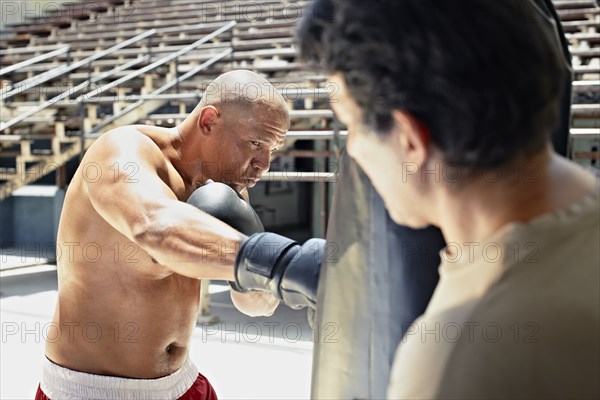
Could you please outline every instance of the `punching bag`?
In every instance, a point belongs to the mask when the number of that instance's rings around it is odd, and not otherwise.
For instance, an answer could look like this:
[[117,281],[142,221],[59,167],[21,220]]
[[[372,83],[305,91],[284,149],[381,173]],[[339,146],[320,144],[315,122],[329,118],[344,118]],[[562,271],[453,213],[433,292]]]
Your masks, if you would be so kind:
[[381,199],[367,177],[350,157],[344,154],[340,161],[340,172],[327,234],[328,256],[322,266],[318,291],[316,331],[313,355],[312,399],[348,398],[357,399],[385,398],[394,352],[409,324],[425,310],[438,280],[439,251],[445,245],[440,231],[434,228],[414,230],[395,224],[390,218]]

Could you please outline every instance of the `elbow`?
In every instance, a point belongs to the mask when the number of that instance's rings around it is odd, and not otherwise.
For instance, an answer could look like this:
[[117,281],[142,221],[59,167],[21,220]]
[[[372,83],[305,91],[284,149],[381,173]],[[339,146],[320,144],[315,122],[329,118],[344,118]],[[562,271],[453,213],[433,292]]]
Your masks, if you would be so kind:
[[132,238],[135,244],[147,252],[148,252],[151,257],[155,258],[156,250],[164,241],[164,238],[167,237],[168,231],[172,228],[167,224],[159,221],[147,220],[142,223],[136,224],[132,229]]
[[169,256],[165,249],[168,244],[169,232],[172,232],[173,227],[163,223],[154,222],[156,223],[149,223],[141,224],[134,229],[132,233],[134,243],[141,249],[147,253],[154,263],[163,266],[169,265]]

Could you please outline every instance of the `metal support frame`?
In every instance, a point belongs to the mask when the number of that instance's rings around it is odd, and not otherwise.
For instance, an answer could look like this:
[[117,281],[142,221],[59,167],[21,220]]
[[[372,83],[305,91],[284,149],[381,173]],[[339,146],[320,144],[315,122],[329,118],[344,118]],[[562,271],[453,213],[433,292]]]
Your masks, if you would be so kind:
[[152,29],[100,52],[99,52],[83,60],[71,64],[67,66],[63,65],[38,76],[27,79],[18,83],[4,91],[0,97],[2,101],[19,93],[37,86],[50,80],[61,76],[67,73],[105,56],[111,54],[120,49],[128,46],[156,33],[156,29]]
[[[185,80],[230,54],[232,51],[230,48],[225,51],[218,54],[209,60],[187,72],[179,78],[174,79],[153,92],[148,97],[149,101],[155,99],[154,96],[159,95],[163,92],[178,84],[178,82]],[[93,139],[97,138],[101,135],[100,131],[109,125],[140,106],[144,104],[145,100],[139,100],[112,116],[93,128],[90,132],[85,134],[85,137]]]
[[[299,89],[287,89],[279,90],[283,97],[289,97],[293,99],[311,97],[318,100],[321,99],[327,99],[330,94],[330,92],[326,89],[297,88]],[[198,92],[184,92],[182,93],[178,93],[161,95],[160,100],[181,100],[198,99]],[[114,101],[114,98],[110,97],[101,97],[95,96],[87,100],[85,102],[110,103]],[[128,97],[128,99],[133,101],[142,100],[153,100],[157,99],[155,96],[149,95],[133,95]],[[95,93],[96,95],[106,90],[105,89],[98,93]]]
[[67,46],[60,48],[51,52],[34,57],[28,60],[23,61],[16,64],[11,65],[5,68],[0,69],[0,76],[4,75],[25,67],[39,62],[62,54],[67,52],[70,50],[70,46]]
[[[155,69],[160,66],[165,64],[185,54],[210,40],[224,32],[234,27],[237,23],[236,21],[231,21],[231,22],[216,30],[210,34],[176,52],[164,57],[141,69],[105,85],[82,96],[91,96],[94,98],[104,92],[132,79]],[[151,95],[149,96],[143,96],[138,100],[154,100]],[[88,102],[94,102],[91,98],[85,101]],[[132,96],[127,99],[136,100]]]
[[[20,114],[20,115],[5,123],[0,123],[0,132],[15,125],[29,117],[63,100],[68,98],[72,95],[77,93],[92,84],[105,79],[117,73],[149,60],[147,55],[133,60],[127,63],[100,74],[91,80],[89,79],[82,83],[72,88],[67,90],[51,99],[43,103],[38,106]],[[80,103],[86,99],[80,97],[75,100],[68,100],[70,104],[75,101]]]
[[[24,80],[0,93],[3,101],[17,94],[55,78],[59,77],[83,66],[88,67],[88,79],[83,83],[74,87],[20,115],[4,124],[0,124],[0,131],[9,128],[51,105],[67,100],[68,104],[78,103],[80,116],[82,121],[82,135],[79,140],[75,139],[66,140],[71,145],[66,151],[43,158],[36,158],[36,163],[52,158],[54,167],[45,169],[49,173],[79,154],[81,156],[85,150],[86,139],[84,122],[87,103],[95,103],[86,97],[102,91],[92,91],[79,96],[73,100],[71,96],[87,87],[92,83],[105,79],[115,73],[126,69],[146,61],[151,61],[152,50],[150,45],[146,55],[99,75],[95,78],[91,78],[92,62],[140,40],[148,38],[151,45],[151,38],[158,30],[151,29],[135,37],[78,62],[71,63],[69,50],[67,49],[68,65],[62,65],[36,77]],[[210,40],[235,26],[238,22],[232,21],[192,44],[138,71],[137,76],[169,61],[177,58],[198,46]],[[204,63],[192,69],[182,76],[178,76],[157,90],[151,93],[148,99],[152,99],[169,89],[232,53],[233,49],[229,48],[217,54]],[[17,188],[30,182],[9,180],[0,185],[0,200],[4,198]],[[131,105],[121,112],[119,116],[113,116],[113,120],[124,115],[144,103],[144,99]],[[104,85],[101,89],[106,90],[126,80],[118,79],[110,85]],[[12,135],[2,135],[0,139],[3,141],[12,139]],[[17,137],[29,139],[36,135],[19,136]],[[91,132],[96,132],[102,128],[102,124]],[[131,79],[134,75],[128,73],[127,77]],[[197,94],[193,94],[197,98],[201,98]]]

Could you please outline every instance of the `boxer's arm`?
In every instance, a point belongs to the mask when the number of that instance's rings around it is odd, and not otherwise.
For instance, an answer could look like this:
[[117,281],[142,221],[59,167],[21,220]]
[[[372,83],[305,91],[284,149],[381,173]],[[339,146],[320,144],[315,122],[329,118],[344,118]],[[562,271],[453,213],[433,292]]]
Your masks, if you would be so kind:
[[[263,232],[264,228],[257,214],[250,204],[247,188],[234,187],[218,182],[211,182],[206,183],[195,191],[186,202],[228,224],[245,235],[250,235],[257,232]],[[273,314],[279,303],[278,299],[267,291],[251,291],[243,293],[232,289],[230,293],[233,304],[241,311],[248,315],[253,316],[265,315],[269,316]]]
[[[230,296],[233,303],[237,309],[252,317],[261,316],[272,316],[279,304],[279,299],[269,292],[263,291],[251,291],[244,293],[234,290],[230,290]],[[242,188],[238,191],[245,200],[249,202],[249,194],[247,188]]]
[[82,162],[82,166],[91,165],[101,172],[99,179],[86,179],[86,188],[91,202],[96,210],[109,224],[143,249],[159,264],[178,274],[195,278],[233,280],[233,266],[237,250],[244,236],[228,225],[186,203],[180,201],[166,183],[166,166],[161,150],[148,138],[132,128],[123,128],[106,133],[89,149]]

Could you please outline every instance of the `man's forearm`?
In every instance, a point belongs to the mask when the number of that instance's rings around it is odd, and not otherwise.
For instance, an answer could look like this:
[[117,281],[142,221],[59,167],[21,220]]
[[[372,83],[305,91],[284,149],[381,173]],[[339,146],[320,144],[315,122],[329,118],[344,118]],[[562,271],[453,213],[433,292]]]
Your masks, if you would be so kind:
[[245,236],[226,224],[195,208],[184,203],[180,203],[151,213],[142,227],[138,229],[133,239],[145,251],[159,264],[181,275],[199,279],[233,280],[233,267],[237,252]]

